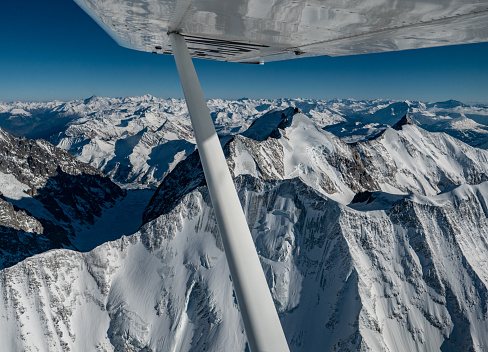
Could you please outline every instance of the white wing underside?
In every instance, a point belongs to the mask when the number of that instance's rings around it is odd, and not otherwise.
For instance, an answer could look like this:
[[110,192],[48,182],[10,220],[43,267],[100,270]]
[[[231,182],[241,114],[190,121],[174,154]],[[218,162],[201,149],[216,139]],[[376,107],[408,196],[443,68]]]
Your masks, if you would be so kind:
[[223,61],[257,63],[320,55],[339,56],[392,51],[488,41],[488,1],[464,0],[334,0],[328,1],[310,0],[107,0],[74,0],[88,13],[122,46],[136,50],[166,54],[173,54],[167,32],[177,32],[184,36],[193,57]]

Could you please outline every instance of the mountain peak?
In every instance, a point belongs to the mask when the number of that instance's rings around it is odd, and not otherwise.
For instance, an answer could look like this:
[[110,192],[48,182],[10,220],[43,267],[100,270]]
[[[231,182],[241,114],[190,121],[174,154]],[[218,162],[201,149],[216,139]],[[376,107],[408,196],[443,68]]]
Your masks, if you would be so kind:
[[84,104],[87,105],[91,103],[95,102],[100,99],[100,98],[95,95],[92,95],[91,97],[84,99]]
[[415,123],[413,119],[407,114],[405,114],[399,121],[392,126],[393,129],[397,130],[401,130],[404,125],[415,125]]
[[445,109],[450,109],[458,107],[464,107],[468,106],[459,101],[452,99],[450,99],[445,101],[439,102],[437,102],[433,104],[436,108]]
[[257,141],[262,141],[266,139],[270,136],[279,137],[278,128],[283,129],[291,125],[292,120],[294,115],[302,112],[299,108],[295,107],[289,107],[283,110],[273,110],[267,113],[256,119],[246,131],[242,135],[249,138],[253,139]]

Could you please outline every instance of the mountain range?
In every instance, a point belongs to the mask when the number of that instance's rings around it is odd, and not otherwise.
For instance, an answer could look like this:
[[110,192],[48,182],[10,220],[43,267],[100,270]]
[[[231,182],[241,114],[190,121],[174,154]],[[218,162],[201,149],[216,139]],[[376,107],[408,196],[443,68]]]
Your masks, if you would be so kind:
[[[455,101],[432,103],[404,101],[309,100],[301,99],[216,101],[208,102],[291,351],[483,351],[488,349],[488,258],[488,106],[463,104]],[[184,101],[143,96],[123,99],[93,97],[80,101],[39,103],[0,103],[0,232],[0,330],[2,351],[244,351],[248,348],[221,242],[194,141]]]

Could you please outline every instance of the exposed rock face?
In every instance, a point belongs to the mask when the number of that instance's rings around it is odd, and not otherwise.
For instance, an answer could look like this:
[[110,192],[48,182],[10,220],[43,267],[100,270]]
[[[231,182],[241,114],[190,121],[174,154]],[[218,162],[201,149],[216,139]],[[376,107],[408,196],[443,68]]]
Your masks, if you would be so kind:
[[12,174],[20,182],[29,186],[31,189],[29,193],[32,196],[36,195],[38,190],[46,185],[47,180],[51,177],[56,176],[60,171],[73,175],[78,175],[85,174],[102,176],[101,172],[93,167],[78,161],[71,155],[65,151],[56,147],[49,143],[43,140],[30,140],[24,137],[16,138],[0,128],[0,172],[7,174]]
[[395,130],[401,130],[403,126],[408,125],[415,125],[415,123],[411,117],[407,114],[406,114],[396,123],[391,127]]
[[49,244],[49,240],[42,236],[37,235],[44,233],[44,228],[38,220],[31,216],[24,211],[17,208],[11,203],[0,198],[0,247],[1,251],[0,262],[0,268],[8,267],[32,255],[46,250],[52,248]]
[[70,223],[75,222],[93,224],[95,217],[100,216],[103,208],[107,205],[114,202],[118,198],[124,195],[124,191],[106,177],[97,174],[93,175],[82,173],[84,174],[74,175],[58,170],[58,174],[48,179],[45,186],[39,190],[36,198],[47,207],[57,220],[66,223]]
[[144,211],[143,220],[145,223],[155,219],[160,215],[169,213],[179,202],[185,195],[198,187],[206,184],[199,156],[198,151],[194,151],[188,158],[178,164],[175,168],[164,180],[158,188]]
[[93,167],[78,161],[68,153],[43,140],[30,140],[23,137],[16,138],[0,129],[0,187],[3,193],[0,203],[0,231],[3,235],[0,248],[3,254],[1,267],[10,266],[27,257],[54,248],[75,248],[72,243],[80,226],[94,223],[95,219],[101,215],[102,210],[113,205],[116,200],[124,195],[124,191]]
[[0,226],[11,228],[15,230],[21,230],[27,232],[38,233],[42,233],[43,229],[42,224],[38,220],[33,217],[29,215],[24,211],[17,208],[11,203],[7,201],[0,197]]

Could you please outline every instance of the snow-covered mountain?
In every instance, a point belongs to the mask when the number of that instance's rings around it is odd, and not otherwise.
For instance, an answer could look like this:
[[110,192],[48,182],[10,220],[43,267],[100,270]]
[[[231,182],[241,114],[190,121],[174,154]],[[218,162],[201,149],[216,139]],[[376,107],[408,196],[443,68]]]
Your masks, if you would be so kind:
[[67,152],[43,140],[30,140],[23,137],[15,138],[0,128],[0,252],[0,268],[14,264],[27,257],[54,248],[64,248],[81,249],[76,245],[78,232],[93,224],[106,208],[112,207],[126,193],[98,170],[77,160]]
[[[488,351],[488,151],[474,147],[475,141],[467,131],[482,134],[488,107],[454,102],[433,103],[376,101],[252,100],[233,101],[214,100],[209,103],[221,140],[291,351]],[[37,245],[42,224],[37,215],[15,206],[15,194],[35,198],[56,175],[50,175],[30,192],[37,179],[2,167],[0,218],[7,239],[24,234],[22,246],[16,249],[28,258],[0,271],[0,350],[96,351],[246,351],[246,340],[209,197],[182,101],[145,96],[125,99],[91,98],[86,101],[0,104],[0,124],[32,136],[44,129],[32,129],[27,122],[47,126],[39,116],[59,121],[44,137],[78,153],[77,159],[88,161],[128,188],[127,195],[109,203],[93,221],[91,232],[80,229],[72,247],[92,249],[82,243],[95,234],[106,242],[86,253],[71,249],[56,249],[36,255],[27,251]],[[5,139],[22,145],[41,146],[52,152],[53,146],[45,142],[14,138],[4,133]],[[146,208],[150,190],[133,190],[143,184],[160,184]],[[144,225],[137,231],[129,222],[144,211]],[[71,192],[74,199],[84,190],[74,187]],[[43,163],[22,162],[35,170]],[[121,227],[131,228],[133,232],[121,232]],[[155,169],[146,166],[160,161]]]
[[[488,345],[487,288],[488,223],[486,219],[487,183],[476,186],[464,185],[436,196],[394,196],[382,193],[374,194],[373,201],[344,206],[315,191],[299,180],[265,181],[249,176],[239,176],[236,181],[263,266],[292,351],[373,350],[408,351],[462,350],[485,351]],[[77,351],[190,351],[246,350],[245,338],[215,222],[205,187],[189,192],[170,212],[148,223],[137,234],[106,243],[88,253],[57,250],[33,257],[0,272],[0,325],[5,333],[1,340],[5,350],[27,350],[36,348],[52,351],[72,350]]]
[[[488,180],[488,151],[472,147],[444,133],[431,133],[415,125],[412,119],[406,115],[391,127],[386,127],[373,138],[365,141],[347,144],[333,134],[322,129],[297,108],[288,108],[282,111],[270,111],[260,117],[242,134],[231,137],[224,146],[228,164],[233,176],[248,174],[264,180],[278,180],[298,178],[316,190],[343,204],[349,204],[358,192],[382,190],[386,192],[404,194],[415,193],[423,195],[434,195],[447,188],[464,183],[475,184]],[[169,210],[188,192],[205,184],[203,173],[196,151],[180,164],[161,183],[144,214],[144,221],[148,221]]]
[[[141,97],[123,98],[107,98],[95,97],[67,102],[29,103],[0,103],[0,126],[16,136],[24,135],[29,138],[42,138],[68,151],[79,159],[99,169],[120,184],[143,187],[150,185],[157,186],[174,167],[194,150],[194,141],[184,100],[172,99],[161,99],[146,95]],[[269,112],[280,111],[289,108],[298,108],[319,126],[326,129],[347,143],[366,139],[377,134],[388,125],[392,126],[408,112],[419,126],[429,131],[440,131],[445,132],[473,146],[484,148],[488,147],[488,108],[483,105],[467,105],[454,101],[434,103],[386,101],[331,100],[326,101],[306,99],[250,99],[230,100],[212,99],[208,103],[219,134],[225,136],[244,132],[255,119]]]

